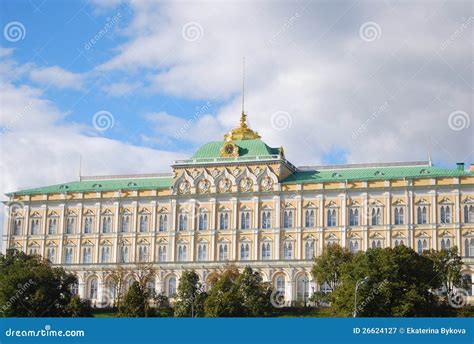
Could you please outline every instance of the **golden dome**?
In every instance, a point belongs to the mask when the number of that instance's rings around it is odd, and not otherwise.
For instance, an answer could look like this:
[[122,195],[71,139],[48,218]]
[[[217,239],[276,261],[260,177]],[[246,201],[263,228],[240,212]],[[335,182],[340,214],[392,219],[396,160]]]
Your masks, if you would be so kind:
[[246,117],[248,116],[242,111],[240,121],[240,126],[231,130],[230,132],[224,135],[224,140],[228,142],[231,141],[240,140],[244,140],[259,139],[261,138],[259,134],[248,127],[247,121]]

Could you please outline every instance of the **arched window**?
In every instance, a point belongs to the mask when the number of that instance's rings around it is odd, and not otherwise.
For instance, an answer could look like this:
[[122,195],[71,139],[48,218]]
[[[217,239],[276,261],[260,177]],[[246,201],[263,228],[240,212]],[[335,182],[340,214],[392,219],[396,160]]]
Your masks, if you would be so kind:
[[111,217],[109,216],[104,216],[102,219],[102,233],[110,233],[111,231]]
[[263,242],[261,248],[262,261],[263,260],[267,260],[271,259],[271,247],[269,242]]
[[[159,217],[159,231],[162,232],[167,231],[167,214],[160,214]],[[180,215],[180,219],[179,223],[181,226],[181,213]]]
[[382,243],[381,239],[373,239],[371,244],[371,248],[373,249],[380,248],[382,247]]
[[240,246],[240,260],[249,260],[250,258],[250,245],[247,243],[242,243]]
[[20,219],[13,219],[13,235],[20,235],[21,231],[22,220]]
[[32,219],[31,222],[31,233],[32,235],[36,235],[39,234],[40,220],[38,219]]
[[464,208],[464,223],[474,223],[474,205],[465,205]]
[[267,210],[262,212],[262,228],[265,229],[271,228],[271,212]]
[[110,246],[105,246],[101,248],[101,263],[108,263],[110,258]]
[[228,260],[228,244],[219,244],[219,261],[223,261]]
[[149,216],[147,215],[142,215],[140,216],[139,225],[139,231],[142,232],[146,232],[148,231],[149,221]]
[[474,257],[474,238],[466,238],[464,244],[465,242],[465,256],[468,257]]
[[143,263],[148,261],[148,246],[146,245],[140,245],[139,248],[139,262]]
[[305,259],[308,260],[313,259],[315,255],[315,241],[311,239],[310,240],[306,240],[305,245]]
[[425,206],[418,206],[417,209],[417,223],[420,224],[426,224],[427,222],[427,207]]
[[48,234],[56,234],[57,223],[57,219],[55,218],[51,218],[49,219],[48,228]]
[[424,251],[428,249],[428,243],[426,239],[418,239],[417,244],[417,252],[418,254],[422,254],[423,252]]
[[74,217],[68,217],[67,219],[66,234],[72,234],[74,233],[75,219]]
[[88,216],[89,217],[85,217],[84,222],[84,233],[87,234],[92,233],[93,219],[92,217]]
[[396,207],[394,211],[394,224],[396,225],[400,225],[404,224],[404,208],[402,207]]
[[356,208],[350,208],[349,211],[349,226],[358,226],[359,224],[359,210]]
[[314,209],[306,209],[305,214],[305,227],[309,228],[314,227],[315,223],[315,213]]
[[292,259],[293,255],[293,243],[290,241],[284,241],[283,246],[283,258],[286,259]]
[[376,208],[372,208],[371,213],[371,224],[374,225],[381,225],[382,220],[381,215],[381,208],[377,207]]
[[250,227],[250,212],[248,211],[242,211],[241,214],[241,229],[249,229]]
[[186,213],[181,213],[179,216],[179,230],[182,231],[187,230],[188,225],[187,224],[188,218]]
[[98,283],[98,282],[97,278],[93,277],[95,278],[91,278],[89,282],[89,298],[95,300],[93,299],[97,299]]
[[128,263],[129,261],[129,250],[127,246],[123,246],[123,244],[120,248],[120,262],[123,263]]
[[165,262],[166,260],[166,246],[164,245],[159,245],[158,250],[158,261],[161,262]]
[[292,228],[293,226],[293,210],[284,210],[283,215],[283,227],[286,228]]
[[444,224],[451,223],[451,207],[448,205],[444,205],[440,207],[440,222]]
[[328,227],[332,227],[337,225],[337,216],[336,209],[328,209],[327,212],[327,225]]
[[222,230],[228,229],[229,227],[229,212],[225,211],[227,212],[221,212],[219,218],[219,228]]
[[55,252],[56,252],[54,247],[49,247],[47,250],[47,260],[54,264],[55,262]]
[[199,244],[198,247],[198,261],[206,261],[207,259],[207,245],[205,244]]
[[121,220],[121,232],[129,232],[130,228],[129,229],[130,221],[130,216],[128,215],[122,215]]
[[359,250],[359,244],[358,240],[354,239],[351,239],[349,244],[349,248],[350,252],[354,254],[358,252]]
[[187,245],[183,244],[179,244],[181,245],[178,245],[178,261],[186,261],[187,259]]
[[71,247],[66,247],[65,252],[65,264],[72,264],[73,262],[73,248]]
[[84,264],[88,264],[92,262],[91,260],[92,252],[92,248],[88,246],[83,248],[83,262]]
[[208,216],[207,211],[203,210],[201,210],[199,211],[198,224],[198,230],[207,230],[208,228]]
[[306,301],[309,296],[309,281],[307,277],[303,275],[300,275],[297,279],[296,283],[297,293],[297,300],[300,301]]
[[170,297],[174,297],[176,294],[176,278],[174,277],[170,277],[168,281],[167,292],[167,296]]
[[279,293],[284,294],[285,294],[285,280],[284,276],[281,275],[276,278],[276,289]]

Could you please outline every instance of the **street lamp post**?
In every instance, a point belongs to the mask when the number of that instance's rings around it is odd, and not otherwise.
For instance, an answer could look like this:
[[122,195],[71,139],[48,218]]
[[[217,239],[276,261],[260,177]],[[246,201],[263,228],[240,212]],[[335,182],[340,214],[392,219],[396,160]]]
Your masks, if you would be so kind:
[[369,279],[369,277],[364,277],[366,278],[361,279],[356,282],[355,291],[355,296],[354,307],[353,316],[354,318],[357,317],[357,295],[358,289],[362,284],[367,282]]

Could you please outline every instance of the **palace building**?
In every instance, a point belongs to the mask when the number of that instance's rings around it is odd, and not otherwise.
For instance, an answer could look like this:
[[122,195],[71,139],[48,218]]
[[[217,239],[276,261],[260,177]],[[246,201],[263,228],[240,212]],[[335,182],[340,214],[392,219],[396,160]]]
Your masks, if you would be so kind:
[[329,244],[337,243],[353,252],[374,248],[406,245],[419,252],[430,249],[438,250],[457,246],[465,264],[463,272],[471,282],[469,292],[472,298],[474,273],[474,164],[467,169],[462,162],[452,169],[433,166],[432,161],[418,162],[295,167],[286,157],[283,148],[270,148],[247,124],[246,115],[242,112],[239,126],[225,135],[223,141],[206,143],[190,159],[174,161],[169,174],[81,177],[79,181],[9,193],[4,232],[5,247],[14,248],[49,259],[53,265],[62,267],[78,276],[77,292],[98,306],[105,305],[115,292],[117,271],[123,274],[124,288],[136,279],[144,267],[150,267],[154,275],[147,281],[150,287],[171,297],[175,294],[180,276],[185,269],[194,269],[205,283],[210,273],[229,263],[241,268],[249,265],[284,294],[287,302],[305,299],[313,293],[324,288],[310,274],[314,256],[320,255]]

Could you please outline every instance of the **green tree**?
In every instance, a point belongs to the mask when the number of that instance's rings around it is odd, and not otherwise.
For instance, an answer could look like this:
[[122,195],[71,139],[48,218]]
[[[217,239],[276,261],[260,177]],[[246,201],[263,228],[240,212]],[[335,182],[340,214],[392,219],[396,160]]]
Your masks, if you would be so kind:
[[173,309],[170,305],[168,297],[163,293],[158,293],[160,294],[155,294],[153,298],[155,307],[155,310],[156,316],[161,317],[170,317],[174,316]]
[[425,251],[424,254],[433,261],[435,270],[441,280],[442,284],[446,293],[448,294],[452,291],[454,286],[462,287],[462,276],[461,272],[463,263],[461,258],[458,253],[457,246],[449,249],[437,251],[433,250]]
[[69,316],[74,317],[93,317],[93,315],[91,305],[89,300],[81,300],[79,296],[75,294],[71,299],[70,303],[66,306],[66,310]]
[[77,282],[76,277],[61,268],[52,268],[47,260],[43,260],[38,256],[32,256],[13,249],[8,249],[5,255],[0,254],[0,316],[7,317],[58,317],[69,316],[67,309],[72,297],[71,286]]
[[400,317],[440,315],[443,309],[438,302],[438,298],[431,292],[441,286],[441,281],[434,267],[433,261],[427,257],[418,254],[413,250],[402,245],[395,248],[375,249],[370,249],[366,252],[358,252],[349,263],[345,264],[341,272],[341,282],[333,292],[333,306],[340,315],[347,316],[351,315],[354,309],[355,295],[355,287],[357,282],[367,278],[366,282],[360,284],[357,295],[357,315],[362,316],[391,316]]
[[334,291],[340,282],[341,276],[341,272],[344,266],[352,260],[352,256],[348,250],[343,248],[336,244],[328,245],[320,256],[315,258],[315,262],[311,272],[313,276],[318,282],[320,284],[327,283],[331,291]]
[[207,294],[204,292],[202,284],[200,283],[198,274],[194,271],[185,271],[180,278],[174,308],[174,315],[177,317],[202,317],[204,314],[204,304]]
[[243,301],[243,307],[245,311],[245,316],[255,317],[258,316],[269,316],[273,310],[270,300],[272,289],[270,283],[263,283],[262,278],[258,273],[253,271],[248,265],[237,279],[236,282]]
[[241,294],[238,289],[238,285],[236,281],[239,276],[238,269],[232,266],[227,268],[219,274],[215,273],[212,277],[212,287],[204,304],[205,317],[237,317],[244,316],[245,313],[243,305],[243,299]]
[[143,286],[139,283],[135,281],[130,288],[126,294],[120,307],[118,316],[123,317],[149,317],[154,315],[153,309],[150,304],[150,297],[147,288]]

